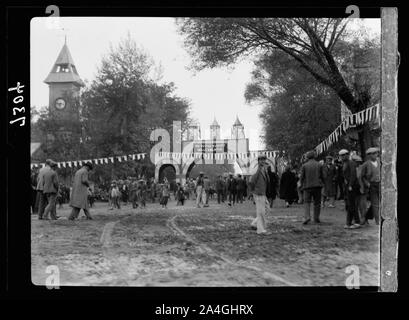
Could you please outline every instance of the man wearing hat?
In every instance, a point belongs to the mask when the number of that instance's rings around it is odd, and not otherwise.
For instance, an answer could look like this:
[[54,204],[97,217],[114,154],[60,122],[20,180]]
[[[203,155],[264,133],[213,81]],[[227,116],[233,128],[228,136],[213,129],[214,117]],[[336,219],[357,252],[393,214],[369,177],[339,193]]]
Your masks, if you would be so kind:
[[305,211],[304,216],[304,220],[303,224],[307,224],[311,221],[310,214],[310,209],[312,200],[314,204],[314,223],[320,223],[321,195],[323,184],[323,168],[321,164],[315,159],[316,157],[315,151],[309,151],[306,156],[308,160],[302,165],[300,179],[304,195],[304,205]]
[[37,193],[38,209],[38,217],[40,221],[41,219],[42,221],[45,208],[48,203],[47,202],[47,198],[45,194],[43,193],[44,177],[45,173],[51,170],[50,165],[53,161],[51,159],[47,159],[45,163],[45,166],[40,169],[39,172],[37,179]]
[[196,185],[196,202],[197,208],[200,208],[200,203],[201,201],[204,205],[206,202],[204,188],[204,172],[200,172],[198,178],[197,176]]
[[335,202],[336,190],[335,186],[336,182],[336,168],[334,164],[333,163],[333,157],[331,156],[327,156],[326,161],[323,167],[324,190],[324,194],[323,205],[325,205],[326,200],[330,200],[329,208],[334,208],[335,206]]
[[52,220],[57,220],[56,211],[56,198],[59,187],[58,177],[56,172],[57,162],[51,161],[49,167],[51,168],[45,172],[43,178],[43,193],[47,198],[48,204],[44,211],[43,219],[47,220],[49,213]]
[[233,173],[230,172],[227,181],[227,185],[228,201],[228,205],[230,206],[233,204],[234,205],[236,201],[237,189],[237,180],[233,177]]
[[83,209],[87,219],[92,221],[92,218],[89,212],[88,193],[88,189],[90,186],[88,178],[88,173],[93,167],[91,162],[87,162],[84,166],[75,173],[74,180],[72,188],[72,194],[70,200],[70,205],[72,209],[71,215],[69,216],[69,220],[77,219],[81,209]]
[[251,176],[249,185],[256,205],[256,217],[251,224],[252,228],[256,228],[258,234],[268,234],[266,229],[267,225],[266,220],[266,213],[268,204],[266,196],[267,185],[269,184],[269,179],[267,171],[267,165],[265,156],[258,156],[258,166],[257,170],[255,174]]
[[360,219],[357,208],[356,204],[357,198],[359,194],[359,183],[357,174],[357,170],[358,164],[353,160],[349,160],[349,152],[345,153],[346,150],[341,150],[339,153],[343,162],[343,173],[345,184],[345,191],[346,197],[345,203],[347,212],[345,229],[354,229],[360,227]]
[[361,226],[367,224],[367,220],[366,216],[367,210],[367,197],[364,184],[362,180],[362,176],[361,172],[362,172],[363,163],[362,158],[358,155],[356,154],[351,157],[353,161],[357,162],[357,176],[359,185],[359,189],[357,193],[356,201],[356,205],[361,222]]
[[379,150],[380,149],[372,147],[372,148],[367,149],[366,153],[367,155],[367,161],[362,165],[361,175],[362,181],[365,187],[369,192],[369,196],[372,210],[375,221],[378,226],[379,222],[379,205],[380,183],[380,162],[378,158]]
[[217,201],[219,205],[222,201],[224,202],[223,194],[224,190],[224,183],[225,183],[223,179],[222,175],[219,175],[217,181],[216,180],[216,185]]

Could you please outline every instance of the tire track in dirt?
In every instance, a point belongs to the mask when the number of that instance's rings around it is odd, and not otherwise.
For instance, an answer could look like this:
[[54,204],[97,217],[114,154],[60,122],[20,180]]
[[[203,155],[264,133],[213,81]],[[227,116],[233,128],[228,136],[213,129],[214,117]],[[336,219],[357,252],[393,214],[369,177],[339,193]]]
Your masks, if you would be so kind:
[[252,265],[244,264],[240,262],[231,260],[231,259],[220,253],[215,252],[215,251],[203,243],[198,241],[187,234],[177,226],[176,221],[178,215],[176,215],[167,220],[167,225],[173,232],[191,242],[195,244],[199,250],[213,257],[220,259],[229,265],[236,267],[238,266],[245,269],[249,270],[254,271],[263,279],[281,283],[287,286],[297,286],[297,284],[291,282],[281,277],[263,269],[259,267]]
[[115,226],[120,220],[116,221],[107,223],[104,227],[100,240],[102,247],[102,251],[104,256],[110,263],[113,267],[113,273],[118,275],[117,279],[118,279],[120,285],[130,286],[128,279],[131,277],[127,273],[119,263],[114,251],[112,248],[112,234]]

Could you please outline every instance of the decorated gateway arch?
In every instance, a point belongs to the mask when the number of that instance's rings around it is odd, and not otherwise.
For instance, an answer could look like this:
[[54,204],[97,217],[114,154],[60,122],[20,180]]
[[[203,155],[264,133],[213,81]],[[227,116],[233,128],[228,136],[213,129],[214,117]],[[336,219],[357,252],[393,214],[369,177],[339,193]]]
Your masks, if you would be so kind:
[[158,132],[150,137],[152,141],[163,141],[162,145],[159,144],[157,148],[153,148],[150,156],[152,161],[155,165],[155,181],[161,181],[161,174],[164,169],[171,167],[175,170],[176,182],[185,183],[186,179],[190,177],[192,169],[197,165],[203,166],[211,168],[217,165],[223,165],[228,168],[232,168],[229,171],[246,176],[253,174],[257,167],[257,157],[262,154],[267,157],[267,161],[271,166],[273,171],[281,172],[286,164],[285,157],[277,151],[270,151],[266,150],[254,151],[249,150],[249,139],[245,137],[244,126],[237,117],[232,127],[230,138],[220,139],[220,127],[215,118],[210,127],[210,139],[200,139],[201,134],[199,125],[196,124],[190,125],[184,137],[181,136],[179,144],[180,150],[171,150],[164,148],[169,138],[165,132]]

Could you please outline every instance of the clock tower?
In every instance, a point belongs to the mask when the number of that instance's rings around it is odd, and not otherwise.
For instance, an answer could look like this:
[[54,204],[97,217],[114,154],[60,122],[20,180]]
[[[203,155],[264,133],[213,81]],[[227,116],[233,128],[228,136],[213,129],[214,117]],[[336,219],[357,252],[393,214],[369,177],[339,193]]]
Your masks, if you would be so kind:
[[49,85],[49,109],[50,115],[60,120],[79,121],[79,93],[81,87],[85,86],[78,73],[74,62],[67,45],[65,42],[48,76],[44,81]]

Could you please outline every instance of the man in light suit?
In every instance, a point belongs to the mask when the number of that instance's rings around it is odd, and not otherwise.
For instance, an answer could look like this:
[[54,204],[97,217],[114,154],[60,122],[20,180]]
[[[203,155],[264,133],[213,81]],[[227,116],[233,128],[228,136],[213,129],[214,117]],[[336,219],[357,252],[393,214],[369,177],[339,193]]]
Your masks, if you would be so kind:
[[257,234],[261,234],[265,235],[270,234],[266,229],[267,225],[266,220],[266,213],[268,204],[266,196],[267,187],[269,183],[269,175],[268,177],[266,158],[265,156],[258,156],[258,167],[256,173],[251,177],[250,182],[250,188],[253,195],[254,200],[256,204],[256,217],[251,224],[252,228],[257,230]]
[[56,211],[56,198],[59,186],[58,178],[56,170],[57,164],[54,162],[50,162],[50,170],[46,171],[43,178],[43,192],[47,198],[48,204],[44,212],[44,219],[48,221],[48,215],[50,214],[52,220],[57,220]]
[[44,211],[47,204],[47,198],[43,191],[44,178],[44,174],[50,170],[50,165],[53,161],[51,159],[47,159],[45,163],[45,166],[39,170],[39,173],[37,179],[37,193],[38,211],[38,219],[41,220],[43,219]]

